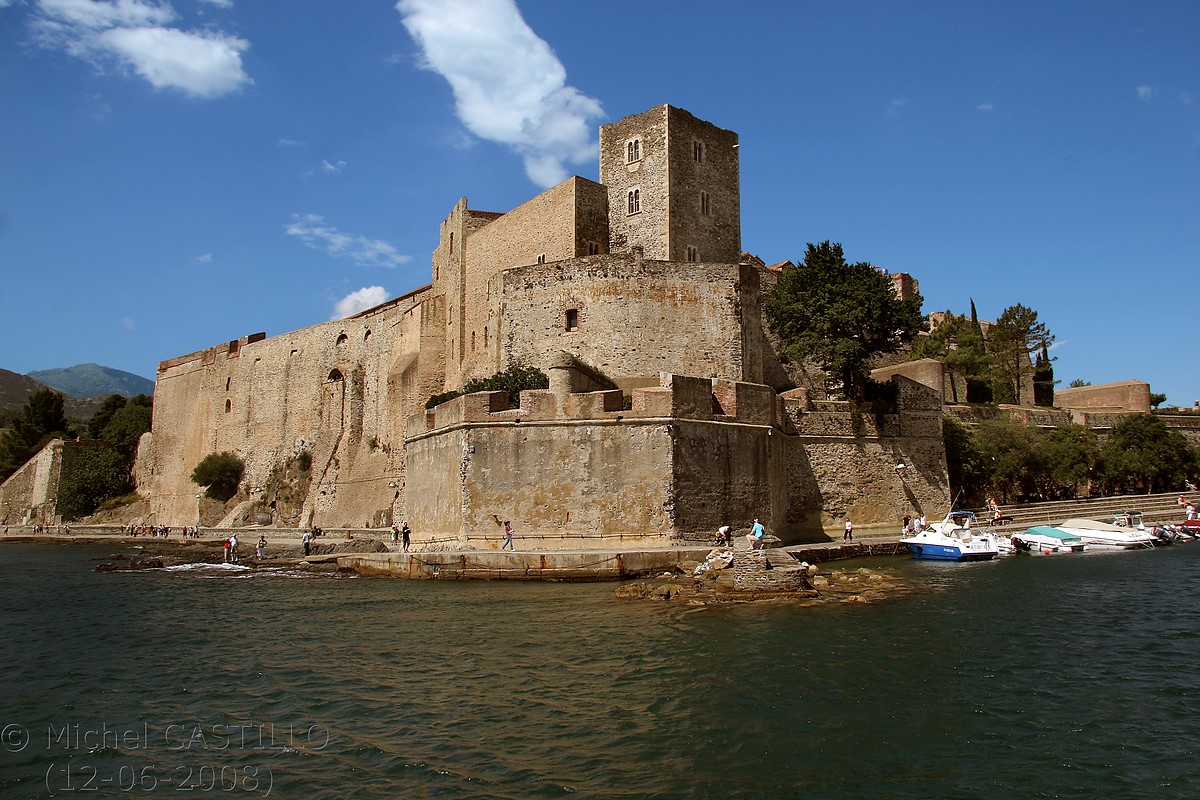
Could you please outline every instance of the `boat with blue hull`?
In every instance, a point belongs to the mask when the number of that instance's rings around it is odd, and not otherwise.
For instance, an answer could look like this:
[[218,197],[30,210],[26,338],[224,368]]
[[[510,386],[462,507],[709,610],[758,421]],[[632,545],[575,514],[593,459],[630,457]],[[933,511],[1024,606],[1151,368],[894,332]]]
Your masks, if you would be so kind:
[[975,513],[967,511],[950,512],[944,520],[901,540],[908,548],[915,559],[959,562],[988,560],[997,557],[999,550],[996,536],[989,530],[973,530],[971,526],[975,519]]

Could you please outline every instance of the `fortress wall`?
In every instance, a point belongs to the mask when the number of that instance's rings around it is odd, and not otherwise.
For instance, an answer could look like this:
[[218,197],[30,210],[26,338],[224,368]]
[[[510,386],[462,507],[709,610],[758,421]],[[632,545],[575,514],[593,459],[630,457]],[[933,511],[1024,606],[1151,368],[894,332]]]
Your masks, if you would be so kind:
[[498,272],[512,267],[568,260],[588,254],[589,241],[599,251],[607,249],[607,189],[599,184],[574,176],[546,191],[470,234],[467,242],[466,263],[461,306],[461,381],[490,376],[501,369],[492,291],[492,279]]
[[641,545],[665,545],[671,526],[669,502],[672,447],[666,424],[654,421],[563,420],[544,423],[524,422],[459,425],[408,441],[409,483],[406,514],[417,545],[432,538],[475,547],[500,547],[504,521],[511,520],[519,543],[550,549],[600,546],[606,537],[609,543],[633,541]]
[[[643,261],[631,256],[608,255],[510,270],[503,274],[500,309],[506,365],[517,363],[545,368],[555,362],[561,350],[569,353],[626,389],[644,384],[647,377],[667,372],[740,379],[742,361],[742,331],[737,302],[737,267],[725,264],[686,264]],[[577,312],[578,330],[566,330],[565,319],[568,308]]]
[[0,484],[0,524],[11,526],[37,523],[49,525],[58,523],[56,507],[57,489],[63,467],[66,444],[63,439],[54,439],[49,442],[32,458]]
[[1054,394],[1054,402],[1056,406],[1067,409],[1122,412],[1150,413],[1150,384],[1140,381],[1125,381],[1098,385],[1078,387],[1056,390]]
[[151,458],[152,510],[159,522],[179,525],[196,523],[198,488],[189,477],[196,464],[211,452],[231,451],[243,459],[246,466],[242,487],[253,495],[263,487],[275,466],[306,450],[312,454],[312,485],[302,524],[363,526],[390,512],[396,492],[386,485],[402,472],[394,463],[402,463],[403,423],[411,397],[403,396],[405,386],[417,393],[419,382],[414,372],[409,383],[388,370],[404,366],[406,354],[415,360],[415,345],[400,344],[405,332],[415,340],[420,328],[419,292],[374,311],[278,336],[212,348],[183,361],[177,359],[161,364],[156,387]]

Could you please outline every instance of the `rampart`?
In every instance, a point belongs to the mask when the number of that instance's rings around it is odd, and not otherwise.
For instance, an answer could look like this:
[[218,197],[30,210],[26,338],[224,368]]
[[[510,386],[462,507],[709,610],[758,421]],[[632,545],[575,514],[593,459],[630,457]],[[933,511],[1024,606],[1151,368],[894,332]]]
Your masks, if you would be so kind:
[[632,542],[652,547],[709,541],[720,524],[745,527],[757,516],[784,541],[819,540],[849,517],[859,525],[895,522],[908,509],[935,514],[945,509],[948,493],[937,394],[903,383],[900,394],[912,407],[892,414],[866,415],[846,405],[814,406],[796,398],[780,398],[766,385],[662,374],[658,386],[633,389],[631,407],[623,410],[620,391],[557,394],[548,390],[522,392],[519,409],[507,409],[504,393],[482,393],[456,398],[409,420],[406,442],[408,484],[406,518],[421,543],[474,548],[499,547],[504,523],[509,521],[522,538],[546,549],[618,546]]
[[58,524],[61,520],[56,511],[56,501],[67,445],[62,439],[54,439],[0,485],[0,524],[5,526],[38,524],[47,525]]

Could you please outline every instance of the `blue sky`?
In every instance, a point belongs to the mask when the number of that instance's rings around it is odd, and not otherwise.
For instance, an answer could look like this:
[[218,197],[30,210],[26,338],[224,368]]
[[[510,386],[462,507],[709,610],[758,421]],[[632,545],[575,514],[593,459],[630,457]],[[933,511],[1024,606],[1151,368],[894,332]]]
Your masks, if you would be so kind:
[[157,362],[260,330],[272,335],[311,325],[427,284],[438,223],[464,194],[473,209],[507,211],[570,173],[597,179],[597,126],[667,101],[740,134],[743,247],[769,262],[802,258],[806,241],[839,240],[849,257],[917,276],[929,310],[968,311],[971,298],[985,319],[1018,302],[1035,309],[1055,336],[1056,378],[1097,383],[1140,378],[1181,406],[1200,399],[1193,355],[1200,297],[1200,2],[805,2],[486,0],[292,0],[286,4],[228,0],[0,0],[0,300],[7,340],[0,350],[0,367],[22,372],[94,361],[153,378]]

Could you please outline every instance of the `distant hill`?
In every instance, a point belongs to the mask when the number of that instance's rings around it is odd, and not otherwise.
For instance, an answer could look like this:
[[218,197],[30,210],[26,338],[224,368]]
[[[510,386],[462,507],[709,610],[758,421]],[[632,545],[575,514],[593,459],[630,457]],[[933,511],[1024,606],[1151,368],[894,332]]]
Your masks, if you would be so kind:
[[[50,387],[27,376],[0,368],[0,424],[20,410],[32,393]],[[90,418],[100,406],[100,400],[94,398],[86,399],[64,396],[64,410],[69,420],[82,421]]]
[[71,367],[35,371],[28,373],[28,377],[70,396],[80,398],[104,397],[113,394],[118,394],[129,397],[141,394],[152,394],[154,387],[153,381],[131,373],[95,364],[82,364]]

